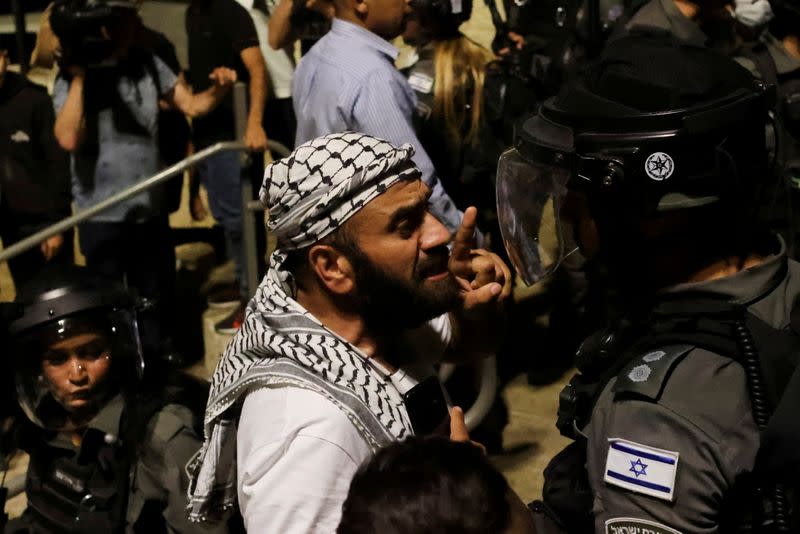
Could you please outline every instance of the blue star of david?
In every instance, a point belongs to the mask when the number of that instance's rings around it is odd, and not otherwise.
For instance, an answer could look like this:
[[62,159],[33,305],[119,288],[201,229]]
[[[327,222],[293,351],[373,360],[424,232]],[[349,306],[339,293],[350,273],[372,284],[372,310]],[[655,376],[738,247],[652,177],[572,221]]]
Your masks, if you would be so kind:
[[629,471],[633,472],[637,478],[640,476],[647,476],[646,469],[648,465],[643,463],[640,458],[635,461],[636,462],[631,461],[631,467]]

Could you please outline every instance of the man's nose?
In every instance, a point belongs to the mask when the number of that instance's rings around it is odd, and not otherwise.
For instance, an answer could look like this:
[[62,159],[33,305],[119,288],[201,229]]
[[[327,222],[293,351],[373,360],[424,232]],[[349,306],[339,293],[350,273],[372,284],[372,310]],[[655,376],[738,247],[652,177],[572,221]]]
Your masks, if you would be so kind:
[[420,241],[421,249],[428,250],[448,244],[451,236],[450,233],[444,225],[430,213],[426,213],[423,223]]

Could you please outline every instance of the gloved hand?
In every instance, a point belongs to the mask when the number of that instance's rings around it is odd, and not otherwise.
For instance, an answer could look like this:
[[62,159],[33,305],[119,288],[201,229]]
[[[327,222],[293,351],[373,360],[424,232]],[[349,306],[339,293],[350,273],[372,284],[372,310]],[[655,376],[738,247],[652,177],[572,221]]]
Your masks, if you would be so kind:
[[774,16],[768,0],[735,0],[734,16],[739,22],[745,26],[753,28],[760,27],[766,25]]

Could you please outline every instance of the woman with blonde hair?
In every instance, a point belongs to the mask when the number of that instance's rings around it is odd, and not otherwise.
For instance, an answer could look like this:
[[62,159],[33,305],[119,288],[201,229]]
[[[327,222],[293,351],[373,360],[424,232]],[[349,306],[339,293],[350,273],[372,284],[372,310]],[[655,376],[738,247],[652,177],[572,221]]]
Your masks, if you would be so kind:
[[486,202],[486,195],[480,193],[489,186],[488,173],[484,171],[485,164],[480,162],[483,106],[482,100],[485,66],[491,58],[490,52],[473,41],[459,31],[460,25],[470,18],[473,0],[414,0],[403,38],[406,43],[416,48],[418,60],[405,71],[410,84],[417,94],[418,102],[415,117],[418,136],[428,153],[445,188],[459,207],[463,209],[479,200]]

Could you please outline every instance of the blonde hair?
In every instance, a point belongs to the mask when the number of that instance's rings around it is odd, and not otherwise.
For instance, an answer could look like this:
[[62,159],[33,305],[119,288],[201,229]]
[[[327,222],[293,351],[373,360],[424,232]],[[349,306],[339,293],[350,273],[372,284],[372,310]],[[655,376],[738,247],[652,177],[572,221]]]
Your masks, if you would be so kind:
[[[461,34],[454,38],[435,42],[435,68],[434,97],[432,117],[442,123],[452,143],[458,146],[467,145],[474,146],[477,141],[482,110],[482,95],[485,75],[484,68],[490,58],[488,51]],[[462,139],[462,133],[466,129],[466,134]],[[472,95],[467,95],[470,87]]]

